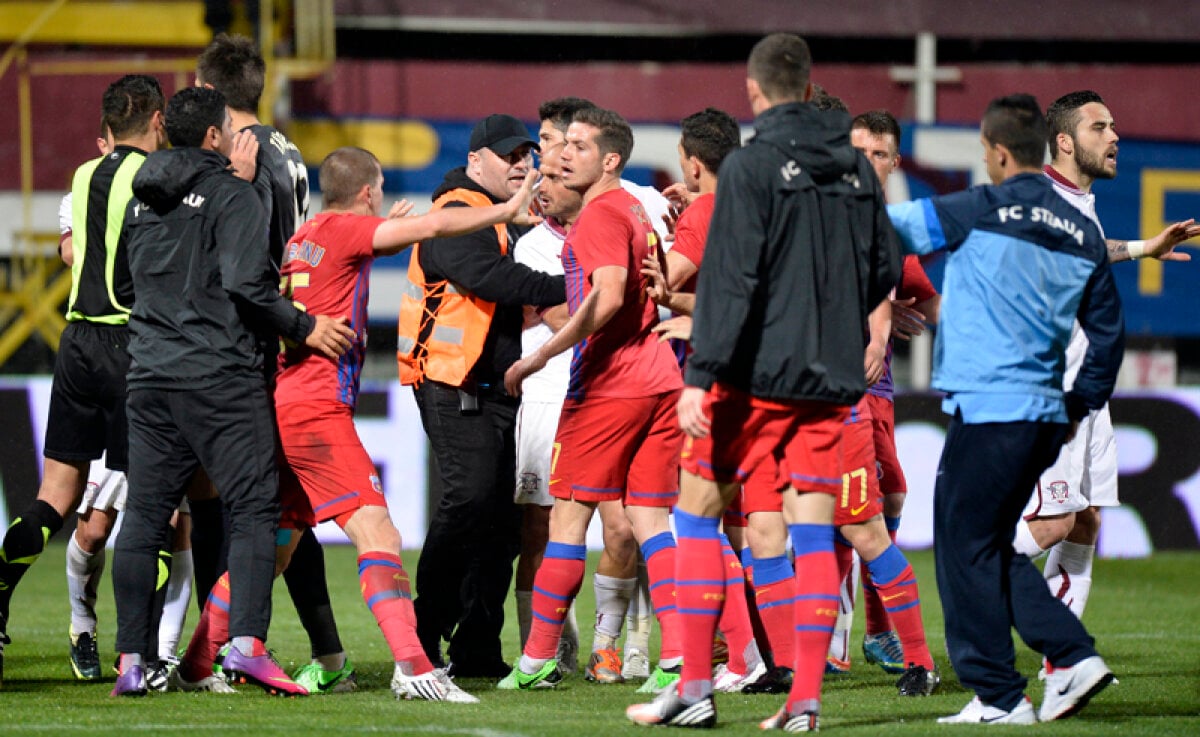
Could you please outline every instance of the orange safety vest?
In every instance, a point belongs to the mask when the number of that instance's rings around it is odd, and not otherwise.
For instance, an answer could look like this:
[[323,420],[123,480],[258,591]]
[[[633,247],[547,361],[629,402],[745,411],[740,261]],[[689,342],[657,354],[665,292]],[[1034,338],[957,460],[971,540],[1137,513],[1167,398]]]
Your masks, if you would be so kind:
[[[413,246],[399,311],[397,356],[400,382],[405,385],[418,384],[426,379],[460,387],[480,356],[496,305],[478,298],[450,280],[428,281],[419,263],[419,243]],[[485,194],[460,188],[446,192],[433,203],[433,210],[441,209],[449,202],[461,202],[473,207],[487,207],[494,204]],[[495,224],[495,229],[501,254],[508,254],[508,232],[505,224]]]

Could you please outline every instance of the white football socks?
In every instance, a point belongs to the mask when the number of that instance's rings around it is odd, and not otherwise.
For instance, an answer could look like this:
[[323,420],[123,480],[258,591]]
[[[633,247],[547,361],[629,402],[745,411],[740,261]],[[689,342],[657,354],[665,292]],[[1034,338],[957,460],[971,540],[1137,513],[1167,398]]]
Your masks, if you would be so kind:
[[617,640],[620,635],[625,616],[638,581],[636,577],[626,579],[597,574],[593,578],[593,585],[596,604],[596,615],[592,652],[607,649],[615,649]]
[[859,587],[861,564],[859,557],[856,552],[853,556],[852,564],[846,575],[841,582],[839,589],[839,605],[838,614],[828,653],[830,657],[848,664],[850,660],[850,631],[853,623],[856,593]]
[[1051,548],[1045,565],[1044,574],[1051,592],[1063,601],[1077,617],[1081,618],[1090,593],[1095,546],[1063,541]]
[[193,571],[194,567],[191,549],[175,551],[172,555],[166,597],[159,626],[158,658],[170,662],[178,661],[177,650],[191,600]]
[[626,627],[627,631],[624,649],[626,661],[631,650],[636,649],[648,656],[649,652],[649,642],[653,625],[654,613],[648,590],[648,576],[645,561],[639,561],[638,568],[638,581],[630,601],[626,616]]
[[77,635],[85,633],[96,634],[97,618],[95,608],[99,584],[103,574],[106,553],[102,547],[96,554],[88,554],[79,545],[73,532],[69,539],[66,558],[66,573],[71,610],[71,632]]

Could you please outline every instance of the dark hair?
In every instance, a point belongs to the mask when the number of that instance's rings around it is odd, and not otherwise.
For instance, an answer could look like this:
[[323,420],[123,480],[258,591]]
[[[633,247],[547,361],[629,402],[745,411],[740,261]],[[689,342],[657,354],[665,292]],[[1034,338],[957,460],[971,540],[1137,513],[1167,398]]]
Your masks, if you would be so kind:
[[741,132],[736,120],[724,111],[709,107],[691,115],[681,121],[681,145],[685,155],[697,157],[708,171],[715,174],[728,153],[740,147],[741,143]]
[[1047,125],[1036,98],[1027,94],[1014,94],[993,100],[986,109],[981,126],[983,137],[993,145],[1002,145],[1006,147],[1019,165],[1026,167],[1041,167],[1045,159],[1047,140]]
[[1099,93],[1089,90],[1082,90],[1069,93],[1055,100],[1046,110],[1046,119],[1048,130],[1047,139],[1052,153],[1057,150],[1057,135],[1063,133],[1074,139],[1076,129],[1082,116],[1079,109],[1090,103],[1105,104]]
[[363,186],[372,186],[382,167],[375,155],[364,149],[356,147],[342,147],[329,154],[322,162],[319,172],[319,182],[326,206],[344,207],[350,205]]
[[573,121],[581,123],[597,128],[599,132],[595,138],[600,154],[617,153],[621,159],[616,173],[621,172],[627,164],[632,151],[634,142],[631,128],[626,120],[614,111],[597,107],[582,109],[576,112]]
[[801,101],[809,82],[812,63],[811,53],[807,44],[801,37],[793,34],[775,33],[762,38],[753,48],[748,60],[748,77],[758,83],[762,93],[772,102]]
[[831,94],[824,89],[821,85],[813,83],[813,93],[810,101],[818,110],[825,111],[837,111],[849,114],[849,108],[841,98]]
[[138,74],[124,76],[111,84],[106,90],[102,99],[102,130],[106,128],[115,139],[124,139],[145,134],[148,130],[150,122],[155,112],[163,112],[165,99],[160,84],[154,77]]
[[221,34],[216,36],[199,56],[197,66],[197,77],[204,85],[210,85],[224,94],[231,109],[246,112],[257,112],[265,81],[266,66],[255,42],[246,36]]
[[168,103],[165,116],[165,125],[169,141],[173,147],[201,147],[210,127],[222,128],[226,114],[226,101],[224,95],[215,89],[196,87],[187,87],[175,94]]
[[578,111],[597,107],[594,103],[587,99],[576,97],[562,97],[543,102],[538,109],[539,121],[548,121],[556,128],[564,134]]
[[851,130],[858,129],[863,129],[876,136],[891,135],[897,148],[899,147],[901,136],[901,129],[897,120],[886,110],[879,109],[862,113],[854,117],[851,123]]

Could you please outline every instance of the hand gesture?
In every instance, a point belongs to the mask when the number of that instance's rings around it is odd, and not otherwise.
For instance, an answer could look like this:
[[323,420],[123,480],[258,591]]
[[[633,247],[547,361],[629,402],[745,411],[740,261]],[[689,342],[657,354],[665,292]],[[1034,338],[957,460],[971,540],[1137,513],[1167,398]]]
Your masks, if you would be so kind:
[[252,183],[256,172],[259,144],[252,131],[247,129],[237,132],[233,137],[233,146],[230,156],[232,170],[236,177]]
[[540,176],[538,170],[531,170],[527,175],[520,189],[509,200],[510,205],[514,208],[508,221],[517,225],[536,225],[542,222],[542,218],[536,214],[532,207],[535,194],[535,186]]
[[316,324],[313,329],[305,339],[305,345],[320,352],[329,358],[335,360],[349,350],[357,336],[354,330],[349,327],[349,320],[345,317],[332,318],[325,315],[315,315]]
[[681,183],[675,183],[663,190],[663,194],[669,201],[668,211],[661,217],[667,229],[666,241],[673,242],[678,221],[685,209],[690,205],[696,194],[688,191],[685,185]]
[[394,219],[406,217],[411,215],[415,205],[406,199],[401,199],[393,204],[389,210],[387,216],[388,219]]
[[646,295],[656,304],[665,305],[669,303],[671,293],[669,287],[666,275],[658,257],[656,248],[654,252],[647,256],[642,263],[641,275],[646,278]]
[[672,208],[676,214],[680,213],[693,202],[699,193],[689,191],[684,183],[674,183],[663,190],[662,194],[671,202]]
[[673,339],[690,341],[692,332],[693,322],[692,317],[687,315],[680,315],[661,322],[652,328],[652,332],[659,334],[659,341],[664,342]]
[[911,298],[903,300],[891,299],[892,309],[892,322],[891,337],[909,341],[912,337],[922,335],[926,330],[923,313],[911,308],[917,298]]
[[662,236],[663,243],[673,243],[675,236],[675,230],[678,219],[678,213],[673,206],[669,206],[668,211],[662,214],[661,218],[666,232]]
[[1196,225],[1194,218],[1189,220],[1175,223],[1169,226],[1156,236],[1146,241],[1144,253],[1144,257],[1157,259],[1161,261],[1191,261],[1191,255],[1186,253],[1176,253],[1174,249],[1176,245],[1200,235],[1200,225]]

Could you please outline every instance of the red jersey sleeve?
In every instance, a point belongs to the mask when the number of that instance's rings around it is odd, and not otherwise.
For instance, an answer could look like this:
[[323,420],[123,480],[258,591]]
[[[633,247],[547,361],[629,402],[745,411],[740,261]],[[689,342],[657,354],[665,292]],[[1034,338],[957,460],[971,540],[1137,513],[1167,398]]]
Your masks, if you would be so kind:
[[385,218],[377,217],[361,216],[352,218],[346,218],[342,226],[346,229],[338,235],[348,245],[348,255],[356,257],[374,257],[373,241],[375,232],[380,225],[386,222]]
[[937,296],[937,293],[921,265],[917,256],[909,255],[904,258],[901,281],[897,289],[897,299],[916,298],[916,305]]
[[698,198],[684,210],[676,225],[675,238],[672,251],[686,258],[698,268],[701,264],[713,209],[714,196],[709,193]]

